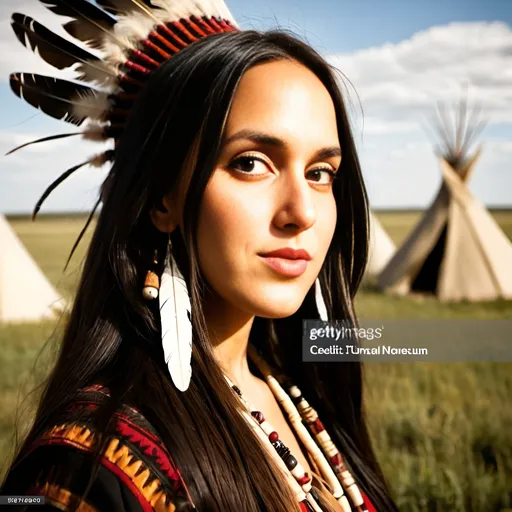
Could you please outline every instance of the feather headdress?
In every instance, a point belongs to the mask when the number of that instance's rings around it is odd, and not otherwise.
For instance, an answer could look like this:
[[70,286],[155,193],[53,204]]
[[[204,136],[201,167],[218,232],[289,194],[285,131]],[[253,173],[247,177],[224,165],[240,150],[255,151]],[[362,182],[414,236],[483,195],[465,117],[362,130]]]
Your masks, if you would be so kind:
[[[88,0],[39,0],[48,10],[67,19],[63,26],[64,30],[76,40],[78,45],[56,34],[30,17],[17,13],[13,14],[11,24],[15,35],[22,44],[39,55],[42,59],[59,70],[73,68],[77,74],[75,82],[29,73],[12,73],[10,77],[11,87],[15,94],[51,117],[82,127],[82,131],[49,136],[29,142],[11,150],[9,154],[32,144],[79,135],[91,140],[101,141],[116,140],[122,134],[127,115],[150,73],[186,46],[208,35],[237,30],[237,26],[223,0],[96,0],[96,4]],[[115,151],[109,150],[67,170],[49,185],[34,210],[34,218],[45,199],[54,188],[81,167],[88,164],[100,165],[115,158]]]

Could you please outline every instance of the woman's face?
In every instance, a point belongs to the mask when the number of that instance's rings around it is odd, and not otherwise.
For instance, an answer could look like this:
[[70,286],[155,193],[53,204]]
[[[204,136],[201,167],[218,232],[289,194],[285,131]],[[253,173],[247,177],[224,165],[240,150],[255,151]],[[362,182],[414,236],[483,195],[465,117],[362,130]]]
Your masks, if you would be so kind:
[[[201,204],[198,235],[199,259],[200,267],[213,291],[216,304],[238,309],[251,315],[272,318],[288,317],[298,309],[318,275],[333,237],[336,221],[336,206],[332,188],[332,174],[336,172],[341,162],[341,156],[334,105],[328,91],[311,71],[296,62],[279,61],[259,65],[249,70],[243,77],[235,96],[227,122],[220,158],[208,184]],[[305,251],[305,254],[278,254],[274,257],[264,255],[285,248]]]

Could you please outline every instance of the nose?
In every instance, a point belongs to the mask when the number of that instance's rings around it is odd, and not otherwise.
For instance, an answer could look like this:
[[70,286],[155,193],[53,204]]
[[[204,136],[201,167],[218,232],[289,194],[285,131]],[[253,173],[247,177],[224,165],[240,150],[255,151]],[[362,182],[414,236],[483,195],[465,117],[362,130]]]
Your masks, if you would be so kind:
[[298,232],[306,230],[312,226],[316,221],[317,215],[316,207],[313,196],[314,192],[308,182],[304,174],[303,169],[299,172],[286,172],[282,174],[282,178],[278,192],[277,190],[278,206],[274,219],[274,223],[280,230],[293,230]]

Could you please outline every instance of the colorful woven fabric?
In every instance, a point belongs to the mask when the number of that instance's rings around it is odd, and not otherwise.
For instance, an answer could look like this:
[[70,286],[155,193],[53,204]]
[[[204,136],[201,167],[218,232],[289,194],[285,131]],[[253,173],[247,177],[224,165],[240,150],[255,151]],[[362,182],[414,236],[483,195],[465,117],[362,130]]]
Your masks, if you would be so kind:
[[[101,466],[89,492],[78,510],[84,512],[124,511],[129,512],[171,512],[191,509],[187,499],[188,494],[180,475],[165,447],[152,427],[142,415],[132,407],[124,406],[115,413],[116,433],[111,435],[101,456]],[[38,438],[21,464],[11,473],[2,490],[2,494],[17,495],[39,495],[46,496],[47,510],[68,511],[73,497],[81,494],[87,482],[89,473],[80,469],[87,458],[91,459],[94,441],[98,438],[88,412],[92,411],[108,397],[108,391],[100,386],[92,386],[81,391],[76,401],[67,410],[61,422],[51,428]]]

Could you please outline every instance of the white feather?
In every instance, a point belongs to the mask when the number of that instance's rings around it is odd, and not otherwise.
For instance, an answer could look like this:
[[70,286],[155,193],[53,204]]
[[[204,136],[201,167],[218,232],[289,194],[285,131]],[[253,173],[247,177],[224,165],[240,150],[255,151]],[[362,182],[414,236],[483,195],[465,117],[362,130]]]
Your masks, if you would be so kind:
[[179,19],[188,17],[190,8],[187,4],[180,3],[174,2],[169,2],[158,0],[153,0],[153,5],[160,8],[160,12],[156,12],[157,16],[165,22],[178,21]]
[[[177,11],[171,14],[167,11],[162,9],[159,9],[154,11],[154,15],[159,24],[165,24],[169,23],[173,21],[177,21],[181,18],[182,18]],[[183,11],[183,9],[180,10]]]
[[156,20],[140,14],[133,14],[121,17],[114,27],[114,31],[117,37],[127,39],[134,43],[138,41],[146,39],[156,24]]
[[104,120],[106,114],[110,108],[108,93],[95,93],[91,94],[89,93],[84,95],[79,95],[74,104],[73,110],[75,115],[79,117],[92,119],[95,120]]
[[183,4],[187,2],[180,2],[164,0],[152,0],[152,4],[156,7],[162,9],[168,16],[170,22],[176,18],[180,19],[187,10],[185,5]]
[[92,122],[87,124],[87,125],[82,133],[82,137],[87,140],[89,140],[97,142],[101,142],[107,140],[104,132],[105,130],[105,125],[97,123],[92,123]]
[[89,162],[90,165],[94,167],[102,167],[108,160],[106,151],[102,153],[98,154],[91,158]]
[[102,49],[102,54],[104,59],[112,66],[117,70],[118,67],[126,63],[128,59],[125,54],[123,49],[120,45],[112,41],[110,41],[105,43]]
[[315,298],[318,312],[321,320],[324,321],[328,321],[328,316],[327,311],[323,297],[320,282],[318,277],[315,282]]
[[106,62],[96,62],[85,61],[77,67],[78,79],[97,83],[107,87],[115,83],[117,79],[117,74],[115,69]]
[[188,389],[191,377],[192,327],[189,317],[191,310],[191,306],[186,283],[170,253],[166,260],[164,271],[162,275],[159,296],[162,333],[162,340],[164,355],[171,377],[176,387],[181,391]]

